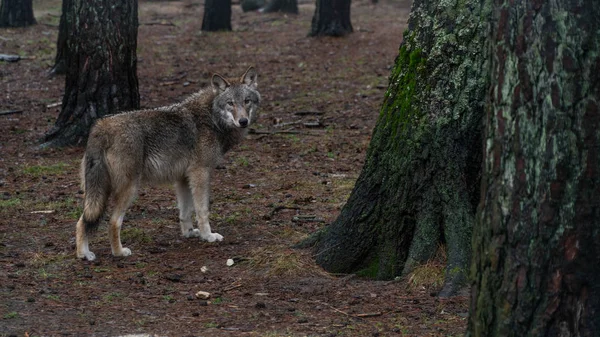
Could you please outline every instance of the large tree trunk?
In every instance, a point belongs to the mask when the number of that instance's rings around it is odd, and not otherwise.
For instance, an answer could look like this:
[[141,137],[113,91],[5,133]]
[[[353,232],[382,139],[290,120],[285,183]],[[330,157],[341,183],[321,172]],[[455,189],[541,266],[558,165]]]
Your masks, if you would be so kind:
[[600,32],[600,2],[593,0],[572,1],[566,0],[527,2],[496,0],[491,38],[493,54],[491,76],[494,80],[490,91],[485,140],[485,160],[479,221],[474,234],[473,280],[468,336],[598,336],[600,332]]
[[317,0],[314,14],[312,19],[311,30],[308,36],[343,36],[353,32],[350,16],[351,4],[351,0]]
[[231,0],[206,0],[205,3],[203,20],[201,30],[206,31],[232,31],[231,20]]
[[297,0],[271,0],[264,8],[262,11],[265,13],[278,12],[289,13],[294,14],[298,14],[298,7]]
[[369,148],[365,164],[348,201],[337,220],[317,236],[317,262],[329,271],[338,273],[363,272],[384,280],[409,272],[418,264],[424,263],[433,257],[441,242],[446,244],[448,254],[446,285],[441,295],[449,295],[466,282],[471,250],[471,233],[479,192],[482,147],[481,143],[483,106],[487,81],[487,52],[483,47],[489,13],[483,5],[483,0],[461,0],[439,3],[423,0],[414,0],[408,29],[405,33]]
[[66,64],[66,56],[68,52],[67,39],[68,34],[67,29],[69,25],[67,21],[68,19],[67,13],[68,13],[73,3],[73,0],[62,0],[62,11],[60,19],[59,28],[57,43],[57,48],[54,65],[50,72],[52,74],[65,74],[67,69]]
[[35,24],[36,22],[33,11],[32,0],[1,0],[0,5],[0,27],[24,27]]
[[54,127],[46,136],[46,145],[57,146],[84,144],[92,124],[97,118],[124,110],[139,109],[138,79],[136,73],[136,53],[138,20],[136,0],[117,1],[103,0],[88,1],[74,0],[68,14],[67,61],[67,70],[62,108]]

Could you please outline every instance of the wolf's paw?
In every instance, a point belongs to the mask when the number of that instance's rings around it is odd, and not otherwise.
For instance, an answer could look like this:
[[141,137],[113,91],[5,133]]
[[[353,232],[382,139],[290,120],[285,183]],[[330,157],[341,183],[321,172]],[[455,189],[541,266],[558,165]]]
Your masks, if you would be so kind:
[[202,239],[203,239],[209,242],[221,241],[223,240],[223,236],[217,233],[209,233],[209,234],[202,237]]
[[184,237],[188,238],[197,237],[201,237],[201,234],[199,230],[197,229],[190,229],[190,230],[184,233]]
[[94,253],[90,251],[86,251],[88,252],[78,253],[77,256],[80,259],[85,259],[89,261],[91,261],[95,260],[96,257]]
[[117,256],[124,257],[132,255],[131,249],[123,247],[119,253],[113,253],[114,256]]

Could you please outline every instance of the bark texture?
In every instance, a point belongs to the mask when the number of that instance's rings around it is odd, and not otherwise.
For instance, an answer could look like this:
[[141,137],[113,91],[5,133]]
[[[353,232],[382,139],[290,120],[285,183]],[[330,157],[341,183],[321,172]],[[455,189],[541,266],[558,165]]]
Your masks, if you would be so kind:
[[67,13],[68,31],[67,42],[68,52],[66,56],[67,69],[62,108],[54,127],[46,136],[45,146],[81,145],[85,143],[92,124],[98,118],[121,111],[139,108],[139,101],[136,54],[138,21],[136,0],[119,1],[101,0],[73,0],[71,8]]
[[487,51],[483,48],[489,12],[484,0],[434,2],[423,0],[414,0],[408,27],[404,36],[367,155],[366,162],[347,203],[338,218],[317,237],[317,262],[331,272],[346,273],[357,272],[385,279],[410,272],[415,266],[431,259],[442,242],[446,245],[448,253],[445,287],[441,295],[451,295],[456,288],[465,285],[471,250],[470,243],[480,184],[484,101],[487,82]]
[[68,21],[67,23],[68,18],[67,14],[69,11],[70,6],[72,6],[73,0],[62,0],[62,11],[60,19],[58,36],[57,43],[57,50],[55,58],[55,63],[53,67],[50,72],[51,74],[56,75],[61,74],[59,75],[65,74],[67,69],[66,64],[66,56],[68,52],[67,39],[68,31],[67,33]]
[[567,0],[518,2],[495,0],[493,27],[490,38],[493,57],[490,76],[494,80],[490,91],[485,140],[485,158],[480,211],[474,237],[473,281],[468,336],[599,336],[600,330],[600,144],[600,3],[594,0],[574,1]]
[[298,14],[298,7],[297,0],[272,0],[264,7],[263,11],[264,13],[279,12],[295,14]]
[[232,31],[231,20],[231,0],[206,0],[205,4],[203,20],[201,30],[204,31]]
[[350,13],[351,11],[351,0],[317,0],[314,14],[312,20],[309,36],[344,36],[353,32]]
[[24,27],[36,24],[36,22],[33,11],[32,0],[1,0],[0,5],[0,27]]

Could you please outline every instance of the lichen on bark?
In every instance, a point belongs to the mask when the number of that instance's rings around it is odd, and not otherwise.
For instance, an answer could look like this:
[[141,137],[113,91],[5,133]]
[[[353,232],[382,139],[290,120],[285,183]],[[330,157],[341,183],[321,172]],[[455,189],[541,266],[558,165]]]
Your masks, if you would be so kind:
[[434,4],[428,1],[416,0],[413,4],[408,30],[404,36],[368,151],[363,170],[347,203],[337,220],[319,236],[317,261],[327,269],[338,272],[350,272],[359,270],[373,275],[373,265],[378,264],[376,278],[391,278],[410,271],[415,266],[432,258],[440,244],[445,244],[448,251],[445,294],[451,294],[465,282],[470,256],[470,235],[477,202],[480,171],[483,100],[488,79],[485,66],[487,51],[482,48],[486,33],[489,10],[484,1],[445,1]]
[[600,252],[600,181],[598,177],[600,162],[600,23],[600,4],[596,1],[577,1],[558,0],[551,2],[520,2],[508,4],[497,0],[490,43],[493,52],[491,67],[492,82],[486,119],[485,154],[481,209],[474,237],[473,286],[468,336],[596,336],[600,328],[600,288],[596,286],[600,267],[598,256]]

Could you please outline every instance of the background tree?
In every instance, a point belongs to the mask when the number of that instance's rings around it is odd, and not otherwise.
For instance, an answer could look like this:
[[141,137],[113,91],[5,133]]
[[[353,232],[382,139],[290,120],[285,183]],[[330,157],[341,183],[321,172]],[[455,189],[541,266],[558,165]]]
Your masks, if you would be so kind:
[[597,336],[600,332],[600,204],[600,19],[600,3],[596,0],[536,2],[512,2],[495,0],[493,26],[490,38],[493,52],[491,71],[492,82],[486,120],[484,175],[482,181],[482,202],[474,237],[473,281],[468,336]]
[[67,70],[65,84],[65,92],[62,103],[62,109],[53,128],[46,135],[46,146],[78,145],[85,142],[91,126],[95,119],[124,110],[139,109],[139,100],[136,56],[138,17],[136,0],[115,1],[105,0],[95,0],[91,1],[73,0],[72,5],[67,12],[68,33],[67,42],[68,51],[66,58]]
[[272,0],[263,8],[262,12],[266,13],[275,12],[281,12],[294,14],[298,14],[298,5],[297,0]]
[[36,24],[36,22],[33,11],[32,0],[1,0],[0,5],[0,27],[23,27]]
[[447,250],[446,284],[440,295],[449,295],[466,282],[471,250],[471,234],[479,193],[482,153],[481,145],[483,106],[487,83],[486,51],[483,47],[486,36],[489,13],[481,0],[438,2],[414,0],[408,27],[404,36],[367,154],[365,164],[348,201],[335,221],[315,237],[318,263],[330,272],[343,273],[358,272],[386,280],[409,272],[416,266],[431,259],[440,245],[444,244]]
[[321,36],[325,35],[330,36],[345,36],[353,31],[350,18],[351,0],[317,0],[314,14],[312,20],[309,36]]
[[241,7],[244,12],[251,11],[259,10],[261,8],[265,5],[265,1],[263,0],[241,0],[240,3]]
[[62,0],[62,11],[59,24],[59,30],[57,44],[57,48],[54,65],[50,72],[52,74],[66,74],[66,65],[67,43],[67,28],[69,25],[67,22],[68,18],[67,14],[69,10],[70,6],[72,6],[73,0]]
[[206,0],[205,3],[203,20],[201,30],[206,31],[232,31],[231,22],[231,0]]

